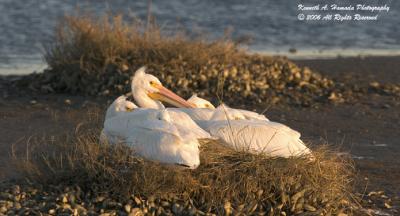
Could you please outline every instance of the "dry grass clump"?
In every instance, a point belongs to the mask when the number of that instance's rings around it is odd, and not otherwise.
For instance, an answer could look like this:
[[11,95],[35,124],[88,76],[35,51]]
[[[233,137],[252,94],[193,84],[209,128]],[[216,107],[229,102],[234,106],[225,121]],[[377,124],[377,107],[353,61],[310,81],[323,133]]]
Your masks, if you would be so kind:
[[110,17],[106,16],[101,18],[88,16],[80,16],[74,17],[68,16],[58,25],[55,41],[47,46],[45,58],[49,66],[42,74],[34,75],[31,81],[24,83],[32,88],[47,92],[65,92],[95,95],[121,94],[129,91],[129,79],[135,70],[144,65],[148,66],[149,72],[159,77],[166,86],[173,89],[183,96],[188,97],[194,92],[198,92],[200,96],[214,97],[220,79],[224,80],[224,100],[229,103],[233,99],[246,103],[276,103],[280,101],[305,105],[310,105],[316,102],[329,100],[340,101],[341,94],[334,92],[334,82],[327,78],[306,68],[301,68],[285,58],[271,57],[247,53],[239,48],[237,44],[226,38],[214,41],[207,41],[200,38],[191,39],[178,32],[167,36],[155,25],[145,30],[141,22],[125,23],[121,16]]
[[289,159],[275,158],[234,151],[225,147],[214,141],[203,141],[201,152],[201,166],[195,170],[188,170],[173,166],[162,165],[155,162],[147,161],[133,155],[133,151],[125,146],[113,146],[106,144],[98,144],[97,135],[89,135],[84,133],[77,135],[73,138],[63,137],[58,140],[39,139],[35,142],[31,143],[28,156],[15,156],[19,169],[23,175],[32,180],[44,184],[57,185],[62,184],[79,186],[84,191],[94,194],[105,194],[122,199],[137,197],[146,201],[136,203],[137,207],[148,212],[158,212],[162,209],[177,214],[188,214],[194,211],[215,213],[219,215],[225,213],[238,213],[247,214],[265,213],[271,215],[279,215],[282,211],[288,215],[305,213],[314,215],[321,214],[326,215],[349,211],[352,202],[351,195],[351,182],[353,170],[352,164],[325,148],[315,150],[315,162],[304,158],[293,158]]

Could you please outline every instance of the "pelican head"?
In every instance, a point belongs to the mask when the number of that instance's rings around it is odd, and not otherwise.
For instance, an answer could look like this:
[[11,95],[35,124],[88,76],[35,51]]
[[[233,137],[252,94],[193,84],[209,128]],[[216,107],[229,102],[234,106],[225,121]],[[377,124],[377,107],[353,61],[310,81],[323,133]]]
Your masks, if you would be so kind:
[[215,106],[208,101],[204,99],[197,96],[197,94],[194,94],[186,101],[192,104],[197,108],[204,108],[215,109]]
[[107,119],[115,116],[119,113],[124,112],[129,112],[136,108],[138,108],[135,104],[129,101],[128,101],[126,97],[122,95],[123,96],[120,96],[116,99],[114,101],[108,108],[107,110],[105,119]]
[[147,108],[160,109],[165,108],[161,101],[165,102],[177,107],[186,108],[191,108],[194,106],[189,103],[171,91],[164,87],[157,77],[150,74],[145,73],[146,67],[142,67],[136,71],[132,79],[131,87],[132,89],[132,94],[135,100],[139,105],[140,107]]

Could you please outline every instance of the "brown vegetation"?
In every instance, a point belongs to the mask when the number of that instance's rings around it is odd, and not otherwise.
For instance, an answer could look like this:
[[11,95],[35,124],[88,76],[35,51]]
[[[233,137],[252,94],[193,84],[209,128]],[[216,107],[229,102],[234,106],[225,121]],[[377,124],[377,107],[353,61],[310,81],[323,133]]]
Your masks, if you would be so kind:
[[274,213],[285,212],[289,214],[308,212],[327,214],[348,211],[353,203],[352,196],[352,182],[353,168],[349,161],[339,157],[325,148],[314,149],[315,161],[303,158],[275,158],[234,151],[223,146],[219,142],[203,140],[201,151],[201,164],[198,169],[190,170],[164,165],[134,156],[133,150],[121,145],[115,146],[104,144],[99,144],[97,137],[99,131],[85,130],[85,126],[81,124],[79,131],[70,136],[51,139],[47,138],[32,140],[27,151],[20,154],[15,154],[14,158],[21,174],[34,182],[38,182],[45,185],[68,185],[77,186],[92,194],[106,194],[123,199],[132,196],[150,199],[158,205],[163,201],[170,203],[178,203],[183,207],[182,212],[192,209],[220,214],[228,211],[249,214],[259,212]]

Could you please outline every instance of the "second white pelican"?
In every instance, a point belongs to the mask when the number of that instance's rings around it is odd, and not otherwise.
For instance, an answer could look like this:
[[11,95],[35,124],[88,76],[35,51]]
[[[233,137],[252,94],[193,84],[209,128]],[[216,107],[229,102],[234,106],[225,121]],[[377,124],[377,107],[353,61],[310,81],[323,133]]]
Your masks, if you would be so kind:
[[205,138],[210,138],[209,134],[195,124],[186,114],[180,113],[180,117],[183,122],[176,122],[172,120],[175,113],[171,112],[167,109],[147,109],[135,108],[129,112],[123,109],[120,109],[134,104],[126,100],[126,97],[118,97],[107,111],[115,114],[105,119],[102,135],[104,139],[111,143],[124,143],[133,148],[137,154],[147,159],[157,161],[164,163],[183,165],[192,169],[196,168],[200,164],[199,155],[199,143],[198,139]]
[[119,114],[125,113],[133,110],[139,107],[135,105],[135,104],[129,101],[128,101],[126,96],[122,95],[123,96],[120,96],[116,99],[114,101],[108,108],[106,112],[105,119],[107,119],[115,116]]
[[222,104],[215,111],[214,115],[209,121],[201,123],[201,126],[213,136],[222,140],[229,146],[237,150],[243,150],[255,153],[262,153],[274,157],[294,157],[304,155],[312,155],[311,150],[304,144],[300,138],[301,134],[285,125],[276,122],[261,120],[249,120],[240,112],[234,110],[229,112],[229,108],[224,108]]
[[216,108],[208,101],[194,95],[187,101],[198,107],[211,109],[214,111],[212,115],[208,120],[196,122],[213,136],[221,139],[228,145],[238,150],[244,150],[256,153],[265,153],[271,156],[282,157],[288,157],[306,155],[312,155],[311,150],[307,148],[300,138],[301,134],[285,125],[275,122],[271,122],[263,115],[250,111],[230,108],[223,104]]

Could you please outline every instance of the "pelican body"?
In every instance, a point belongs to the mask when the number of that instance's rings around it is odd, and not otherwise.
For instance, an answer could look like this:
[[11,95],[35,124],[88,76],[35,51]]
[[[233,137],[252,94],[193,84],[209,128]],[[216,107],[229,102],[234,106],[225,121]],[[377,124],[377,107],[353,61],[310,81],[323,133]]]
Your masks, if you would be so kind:
[[216,108],[208,101],[193,95],[188,101],[196,106],[208,109],[212,112],[211,117],[204,119],[205,120],[199,119],[196,122],[204,129],[209,132],[212,136],[220,139],[229,146],[237,150],[242,150],[249,151],[253,153],[260,153],[267,154],[273,157],[289,157],[305,155],[312,155],[311,150],[307,148],[300,138],[301,134],[298,132],[280,123],[270,121],[263,115],[251,111],[231,108],[223,104]]
[[214,137],[216,137],[223,141],[225,144],[239,151],[247,151],[253,153],[260,154],[258,153],[266,154],[272,157],[294,157],[311,154],[311,151],[305,145],[300,138],[300,133],[280,123],[262,120],[249,120],[240,112],[235,113],[235,112],[224,111],[224,107],[218,107],[213,116],[209,121],[199,124]]
[[[125,107],[131,107],[133,103],[128,101],[123,97],[118,97],[111,105],[108,109],[101,137],[103,141],[107,141],[112,144],[119,143],[123,143],[133,148],[137,154],[147,159],[169,164],[178,164],[193,169],[199,166],[200,162],[199,155],[199,144],[198,139],[205,138],[210,138],[209,134],[195,124],[190,117],[183,113],[178,113],[164,109],[149,109],[135,108],[130,111]],[[178,117],[183,121],[173,121],[173,119]]]

